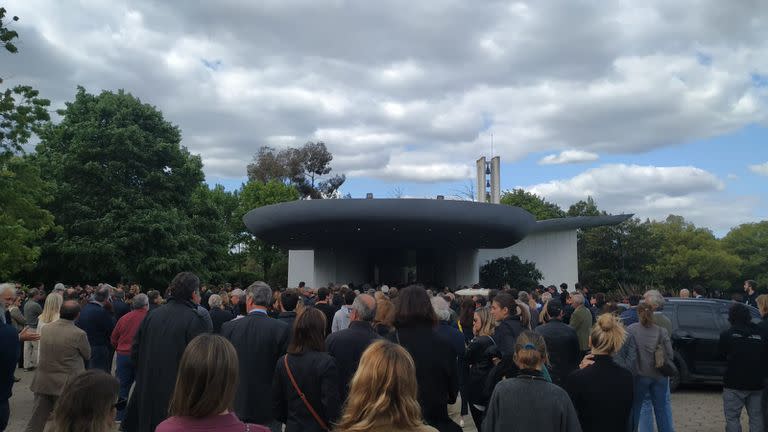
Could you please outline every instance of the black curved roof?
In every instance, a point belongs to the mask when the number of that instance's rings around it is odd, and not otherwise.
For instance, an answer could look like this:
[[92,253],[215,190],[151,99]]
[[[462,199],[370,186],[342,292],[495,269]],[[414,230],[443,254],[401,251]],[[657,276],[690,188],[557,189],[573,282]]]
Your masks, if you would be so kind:
[[336,199],[332,200],[300,200],[262,207],[251,210],[243,218],[245,225],[259,239],[290,249],[298,249],[337,246],[386,248],[393,247],[436,248],[448,247],[459,248],[502,248],[510,246],[522,240],[536,225],[534,217],[523,209],[511,206],[464,201],[424,199]]
[[561,218],[542,220],[537,222],[531,232],[548,232],[570,230],[612,225],[617,225],[631,218],[634,214],[622,214],[620,215],[582,216]]

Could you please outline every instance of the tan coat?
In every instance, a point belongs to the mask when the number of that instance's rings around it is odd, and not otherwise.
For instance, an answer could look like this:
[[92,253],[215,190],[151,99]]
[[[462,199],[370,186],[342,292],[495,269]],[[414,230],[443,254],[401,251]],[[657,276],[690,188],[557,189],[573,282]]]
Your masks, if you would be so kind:
[[91,352],[86,333],[74,325],[74,321],[59,319],[44,326],[39,343],[40,361],[32,381],[30,388],[34,393],[59,396],[68,380],[72,377],[85,370],[85,362],[90,359]]

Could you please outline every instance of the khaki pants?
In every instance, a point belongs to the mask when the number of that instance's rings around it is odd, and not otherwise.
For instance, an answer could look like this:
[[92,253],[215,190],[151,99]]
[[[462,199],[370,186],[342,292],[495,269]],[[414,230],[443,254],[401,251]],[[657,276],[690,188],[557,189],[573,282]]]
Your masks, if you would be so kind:
[[44,429],[49,417],[53,411],[58,396],[50,395],[46,395],[35,393],[34,398],[32,415],[24,432],[43,432]]
[[33,368],[37,368],[38,358],[39,341],[24,341],[24,368],[26,369]]

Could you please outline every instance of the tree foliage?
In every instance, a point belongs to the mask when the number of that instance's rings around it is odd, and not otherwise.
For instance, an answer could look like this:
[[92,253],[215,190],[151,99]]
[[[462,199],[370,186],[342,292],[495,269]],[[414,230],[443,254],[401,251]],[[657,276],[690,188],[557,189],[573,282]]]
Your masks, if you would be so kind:
[[502,257],[488,262],[480,267],[480,282],[481,286],[494,289],[499,289],[505,284],[509,284],[512,288],[530,290],[536,288],[539,282],[543,277],[542,273],[536,268],[535,264],[527,261],[522,262],[519,257],[513,255],[509,257]]
[[536,220],[543,220],[564,217],[566,214],[558,205],[547,201],[543,198],[533,193],[520,189],[514,189],[512,190],[503,192],[500,200],[501,204],[519,207],[533,214]]
[[742,278],[733,282],[738,285],[742,279],[751,279],[756,280],[761,287],[768,288],[768,220],[755,223],[743,224],[732,229],[723,239],[723,245],[726,251],[741,258],[742,265],[740,271]]
[[338,191],[346,179],[344,174],[327,177],[332,171],[330,164],[333,158],[323,142],[309,142],[299,148],[288,148],[278,151],[271,147],[262,146],[254,157],[253,162],[247,166],[248,177],[250,182],[266,183],[276,180],[296,188],[302,198],[320,199],[325,198],[338,198]]

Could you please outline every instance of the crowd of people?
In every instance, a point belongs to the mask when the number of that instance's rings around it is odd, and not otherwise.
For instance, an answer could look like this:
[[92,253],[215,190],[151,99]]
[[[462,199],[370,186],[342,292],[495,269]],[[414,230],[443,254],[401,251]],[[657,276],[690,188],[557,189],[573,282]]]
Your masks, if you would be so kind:
[[[209,288],[190,272],[178,273],[164,293],[153,290],[143,293],[138,285],[56,286],[48,293],[42,285],[23,293],[13,284],[0,284],[0,431],[5,429],[10,415],[8,402],[18,370],[34,373],[30,387],[35,399],[25,431],[102,432],[119,429],[130,432],[225,431],[375,431],[460,432],[467,414],[480,431],[651,431],[673,431],[669,378],[677,373],[671,341],[672,323],[662,312],[666,300],[656,289],[627,299],[626,307],[607,300],[602,292],[591,295],[587,287],[543,287],[527,292],[506,286],[483,295],[457,296],[448,290],[431,290],[417,284],[403,287],[337,286],[275,290],[262,281],[244,288],[228,286]],[[721,335],[719,348],[728,365],[724,380],[723,405],[728,431],[740,430],[739,417],[746,407],[751,431],[763,431],[767,388],[762,376],[755,376],[768,359],[768,295],[757,296],[754,282],[745,282],[746,303],[758,307],[764,320],[753,324],[748,305],[734,302],[729,311],[730,329]]]

